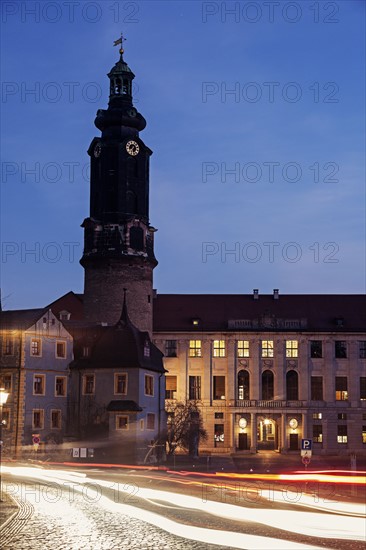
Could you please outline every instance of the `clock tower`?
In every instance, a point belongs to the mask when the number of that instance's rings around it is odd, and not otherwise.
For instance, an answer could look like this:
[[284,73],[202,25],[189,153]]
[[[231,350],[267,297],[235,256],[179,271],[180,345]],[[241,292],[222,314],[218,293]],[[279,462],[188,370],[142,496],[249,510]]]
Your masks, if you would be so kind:
[[84,313],[86,321],[114,324],[120,319],[125,288],[127,292],[129,314],[134,325],[142,331],[152,332],[153,270],[157,263],[154,253],[154,228],[149,225],[149,160],[152,152],[139,137],[139,132],[145,128],[146,121],[133,105],[132,82],[135,76],[123,58],[122,41],[121,37],[120,59],[108,74],[110,82],[110,92],[108,108],[97,112],[95,125],[101,132],[101,136],[93,139],[88,150],[90,158],[90,216],[84,220],[84,251],[80,262],[85,272],[84,295]]

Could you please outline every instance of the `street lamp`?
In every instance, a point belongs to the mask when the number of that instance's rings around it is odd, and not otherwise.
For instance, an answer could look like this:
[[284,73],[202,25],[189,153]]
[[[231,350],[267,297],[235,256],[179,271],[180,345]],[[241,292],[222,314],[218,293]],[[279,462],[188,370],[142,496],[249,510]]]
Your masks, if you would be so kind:
[[6,392],[4,388],[0,388],[0,502],[2,502],[2,495],[1,474],[1,460],[3,443],[2,438],[2,434],[3,418],[2,413],[3,415],[3,406],[6,402],[10,393]]

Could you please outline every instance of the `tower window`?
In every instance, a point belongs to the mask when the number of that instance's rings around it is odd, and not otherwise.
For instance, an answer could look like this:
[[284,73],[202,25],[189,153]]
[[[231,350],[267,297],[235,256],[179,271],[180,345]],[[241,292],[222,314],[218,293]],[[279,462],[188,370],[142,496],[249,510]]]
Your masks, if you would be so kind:
[[143,250],[144,246],[144,240],[143,229],[140,227],[131,227],[130,232],[130,247],[134,249],[139,251]]

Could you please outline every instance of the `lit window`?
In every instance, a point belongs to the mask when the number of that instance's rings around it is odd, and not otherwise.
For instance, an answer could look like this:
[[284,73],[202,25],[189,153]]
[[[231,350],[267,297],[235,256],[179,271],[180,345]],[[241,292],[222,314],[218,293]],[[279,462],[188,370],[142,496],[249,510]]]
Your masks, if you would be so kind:
[[273,341],[271,340],[263,340],[262,343],[262,358],[273,358],[274,356],[274,350]]
[[124,415],[116,415],[116,430],[128,430],[128,416]]
[[5,344],[4,355],[13,355],[14,353],[14,341],[13,337],[9,336],[5,338]]
[[201,357],[202,355],[202,353],[201,340],[190,340],[189,345],[189,356],[192,357]]
[[318,425],[313,425],[313,438],[314,442],[321,443],[322,443],[322,426],[317,424]]
[[65,358],[66,356],[66,342],[61,341],[57,341],[56,344],[56,357],[59,358]]
[[168,374],[165,378],[166,386],[166,393],[165,398],[168,399],[174,399],[176,398],[177,384],[177,376],[170,376]]
[[366,357],[366,341],[360,341],[359,344],[359,358],[365,359]]
[[41,354],[41,340],[39,339],[32,339],[31,342],[31,346],[30,350],[31,352],[31,356],[40,356]]
[[214,340],[213,345],[213,356],[216,357],[225,357],[225,341],[223,340]]
[[322,341],[316,340],[312,340],[310,343],[310,354],[311,358],[322,358]]
[[146,419],[146,428],[149,430],[154,430],[155,428],[155,414],[151,413],[148,413]]
[[366,425],[363,425],[362,428],[362,443],[365,444],[366,444]]
[[39,375],[35,374],[33,378],[33,394],[36,395],[44,395],[45,393],[45,375]]
[[335,341],[335,357],[338,358],[347,358],[347,345],[345,341]]
[[322,413],[313,413],[312,416],[313,419],[318,420],[322,419]]
[[66,377],[56,377],[55,380],[55,395],[63,397],[66,396]]
[[127,373],[124,373],[120,374],[115,374],[115,386],[114,393],[117,394],[126,395],[127,393]]
[[189,399],[192,400],[200,400],[201,398],[201,376],[189,376]]
[[32,412],[32,428],[35,429],[43,429],[44,427],[44,410],[42,409],[34,409]]
[[217,400],[220,399],[225,399],[225,376],[213,376],[213,399]]
[[287,340],[286,343],[286,357],[289,358],[297,358],[298,356],[298,341],[296,340]]
[[152,396],[154,395],[154,380],[153,376],[149,375],[145,375],[145,395]]
[[348,398],[348,390],[347,377],[341,376],[335,378],[335,386],[336,400],[339,401],[347,400]]
[[166,340],[165,345],[165,356],[170,357],[177,357],[177,341],[175,340]]
[[239,340],[237,343],[237,354],[238,358],[249,357],[249,341],[243,340]]
[[347,426],[345,425],[338,425],[337,430],[337,443],[339,443],[343,444],[347,443]]
[[366,400],[366,377],[360,377],[360,400]]
[[51,429],[61,429],[61,410],[51,410]]
[[219,443],[219,445],[223,443],[224,443],[224,425],[222,424],[215,424],[214,427],[214,442],[216,447]]
[[84,384],[83,385],[83,393],[86,395],[94,394],[95,378],[95,376],[93,375],[84,375],[83,380]]

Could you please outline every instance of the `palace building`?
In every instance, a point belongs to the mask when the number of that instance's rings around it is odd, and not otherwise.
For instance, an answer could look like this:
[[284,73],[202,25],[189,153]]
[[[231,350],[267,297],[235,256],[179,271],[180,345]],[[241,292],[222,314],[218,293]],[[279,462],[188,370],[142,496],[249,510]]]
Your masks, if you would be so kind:
[[157,264],[154,252],[154,228],[149,221],[149,162],[152,152],[139,135],[147,123],[133,105],[132,89],[133,73],[125,61],[121,47],[119,59],[108,74],[110,91],[108,109],[99,109],[94,122],[101,134],[92,139],[88,152],[90,159],[90,211],[84,222],[84,251],[80,262],[85,271],[84,294],[68,293],[42,309],[0,312],[1,382],[10,395],[3,411],[6,447],[17,450],[31,447],[35,436],[44,448],[50,440],[53,446],[72,441],[79,447],[89,445],[108,453],[108,459],[144,462],[154,447],[160,444],[166,426],[165,403],[195,401],[200,407],[208,437],[199,451],[213,453],[254,453],[262,449],[286,453],[299,450],[302,438],[313,439],[313,452],[321,454],[366,453],[366,301],[363,295],[282,295],[276,288],[271,295],[261,295],[257,289],[250,295],[166,295],[153,291],[153,271]]

